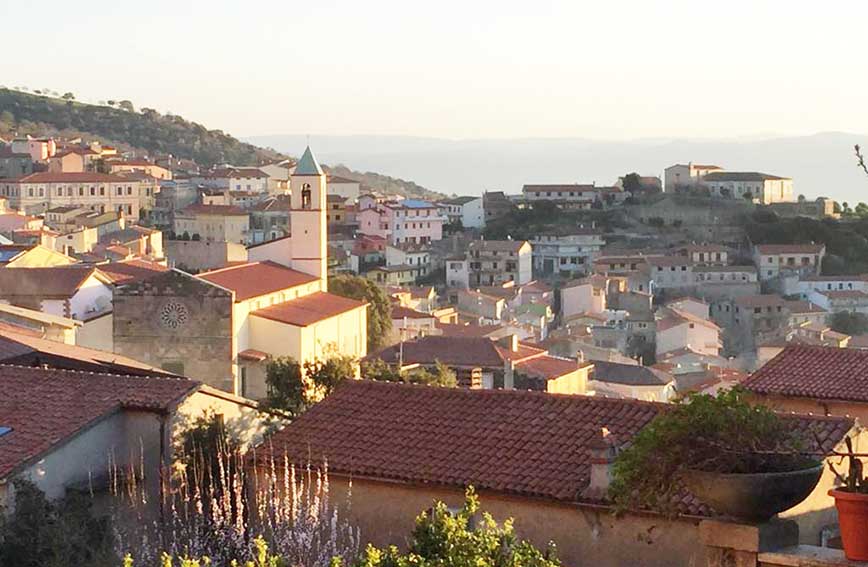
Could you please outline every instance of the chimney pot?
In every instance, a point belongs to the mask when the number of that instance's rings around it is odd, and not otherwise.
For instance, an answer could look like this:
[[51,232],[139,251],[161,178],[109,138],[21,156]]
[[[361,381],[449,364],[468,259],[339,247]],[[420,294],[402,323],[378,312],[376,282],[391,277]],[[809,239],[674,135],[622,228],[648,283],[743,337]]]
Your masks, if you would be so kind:
[[582,492],[582,496],[591,499],[602,500],[606,498],[612,478],[612,467],[618,452],[614,437],[606,427],[602,427],[598,435],[588,445],[589,453],[590,475],[588,487]]

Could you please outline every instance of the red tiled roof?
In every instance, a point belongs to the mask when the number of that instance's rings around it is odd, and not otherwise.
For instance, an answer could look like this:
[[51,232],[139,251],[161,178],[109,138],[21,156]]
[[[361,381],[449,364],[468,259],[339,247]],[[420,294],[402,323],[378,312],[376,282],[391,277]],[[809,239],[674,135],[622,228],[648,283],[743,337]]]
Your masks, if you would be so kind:
[[37,459],[75,434],[103,418],[124,408],[160,411],[168,410],[178,401],[198,387],[198,383],[185,379],[124,376],[51,369],[0,366],[0,386],[5,394],[0,397],[0,425],[12,429],[0,437],[0,478],[4,478]]
[[119,176],[107,174],[86,172],[38,172],[13,180],[7,180],[7,182],[22,183],[87,183],[91,182],[96,183],[124,183],[129,181]]
[[858,349],[800,345],[786,347],[783,351],[750,376],[744,383],[745,388],[759,394],[864,402],[868,402],[868,351]]
[[238,357],[242,359],[247,360],[259,362],[266,360],[269,356],[269,354],[265,352],[253,349],[247,349],[238,353]]
[[109,352],[58,342],[31,335],[26,330],[4,325],[0,330],[0,363],[27,366],[37,366],[46,365],[52,368],[74,370],[81,370],[130,375],[168,376],[167,372],[127,357]]
[[[626,443],[668,405],[647,402],[524,391],[456,389],[349,379],[322,401],[257,448],[255,458],[264,463],[273,455],[279,463],[285,455],[290,462],[300,466],[327,460],[330,473],[416,484],[475,488],[528,497],[540,497],[562,501],[601,503],[582,497],[590,475],[590,443],[605,426],[620,444]],[[793,418],[795,429],[815,428],[823,450],[829,452],[852,427],[852,421],[842,418]],[[709,511],[688,495],[683,499],[680,511],[698,516]]]
[[817,293],[824,295],[830,299],[864,299],[868,298],[868,294],[860,290],[834,290],[828,291],[822,290]]
[[303,327],[341,314],[366,305],[366,303],[325,292],[316,292],[302,297],[251,312],[252,315],[296,326]]
[[0,269],[0,296],[39,296],[51,298],[68,298],[74,295],[82,285],[96,271],[93,267],[78,265],[66,265],[68,266],[16,268],[6,268]]
[[406,318],[411,319],[428,319],[434,317],[432,314],[421,312],[410,308],[399,306],[392,307],[391,318],[394,320]]
[[736,299],[736,304],[740,307],[748,308],[778,306],[783,306],[787,303],[781,296],[774,294],[768,294],[764,295],[757,295],[741,296]]
[[169,270],[167,267],[157,263],[139,259],[128,260],[99,265],[98,269],[111,280],[111,283],[118,285],[126,284],[144,280]]
[[756,249],[759,254],[767,255],[788,254],[818,254],[826,248],[823,244],[763,244],[756,245]]
[[179,214],[186,215],[205,215],[228,216],[248,216],[247,212],[236,206],[232,205],[197,204],[186,207]]
[[449,337],[486,337],[500,329],[500,325],[470,325],[443,323],[436,321],[434,326],[442,332],[442,336]]
[[515,371],[532,377],[542,378],[548,380],[555,379],[572,373],[580,369],[589,366],[591,363],[584,363],[580,364],[573,360],[546,355],[543,355],[525,360],[516,364]]
[[199,274],[195,276],[235,292],[237,302],[317,281],[317,277],[291,269],[270,261],[245,263],[222,268]]

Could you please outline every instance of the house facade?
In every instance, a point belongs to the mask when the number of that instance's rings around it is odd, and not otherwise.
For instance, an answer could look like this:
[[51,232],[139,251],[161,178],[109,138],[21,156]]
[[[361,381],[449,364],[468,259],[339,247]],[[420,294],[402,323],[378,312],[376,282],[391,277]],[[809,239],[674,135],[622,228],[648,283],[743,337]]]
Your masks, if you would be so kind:
[[130,220],[137,221],[142,211],[147,209],[154,196],[152,186],[145,187],[137,180],[114,175],[98,173],[60,173],[40,172],[12,180],[0,180],[0,196],[5,197],[12,207],[30,213],[41,213],[49,209],[60,206],[77,206],[100,212],[113,211],[123,212]]
[[532,245],[527,241],[502,241],[480,240],[470,242],[467,248],[466,258],[468,263],[468,278],[470,287],[489,286],[499,285],[508,282],[513,282],[517,285],[522,285],[528,283],[532,280]]

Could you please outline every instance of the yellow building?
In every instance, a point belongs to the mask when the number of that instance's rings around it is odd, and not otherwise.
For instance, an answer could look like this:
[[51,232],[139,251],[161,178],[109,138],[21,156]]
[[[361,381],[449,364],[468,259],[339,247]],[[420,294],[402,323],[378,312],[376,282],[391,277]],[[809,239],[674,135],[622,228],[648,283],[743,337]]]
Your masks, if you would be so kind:
[[367,304],[328,293],[326,242],[326,190],[325,175],[307,148],[290,180],[293,191],[288,212],[291,219],[292,236],[248,248],[249,261],[194,275],[174,270],[151,279],[117,288],[114,297],[114,347],[116,352],[246,397],[261,398],[266,395],[265,370],[269,360],[281,356],[290,356],[301,363],[343,354],[358,359],[367,353]]
[[191,238],[209,242],[230,242],[243,244],[247,243],[249,228],[249,215],[240,208],[229,205],[199,204],[190,206],[175,214],[174,231],[177,236],[187,235]]

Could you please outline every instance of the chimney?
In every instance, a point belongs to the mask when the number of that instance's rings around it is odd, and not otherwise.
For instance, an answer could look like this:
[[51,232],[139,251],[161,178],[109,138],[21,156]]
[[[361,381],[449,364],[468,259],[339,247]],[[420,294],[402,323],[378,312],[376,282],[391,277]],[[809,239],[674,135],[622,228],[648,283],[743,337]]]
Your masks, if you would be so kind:
[[518,336],[513,333],[503,337],[497,340],[498,344],[508,349],[512,352],[517,352],[519,344]]
[[581,497],[597,500],[607,499],[608,490],[612,477],[612,465],[617,455],[617,448],[614,437],[606,427],[602,427],[599,434],[588,444],[590,472],[589,484],[582,493]]
[[504,390],[515,390],[514,379],[515,369],[515,365],[512,359],[506,359],[504,362]]

